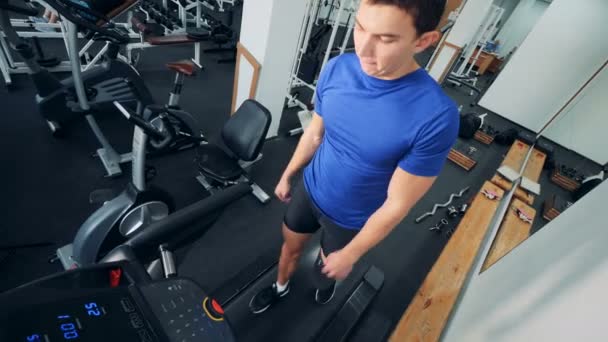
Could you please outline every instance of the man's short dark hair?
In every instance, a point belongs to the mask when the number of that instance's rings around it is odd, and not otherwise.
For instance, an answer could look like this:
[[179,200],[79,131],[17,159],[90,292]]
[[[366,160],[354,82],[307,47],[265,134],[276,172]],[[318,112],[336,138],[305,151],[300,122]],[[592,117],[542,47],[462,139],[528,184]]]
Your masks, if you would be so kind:
[[416,30],[418,35],[431,31],[436,29],[442,17],[446,4],[446,0],[366,0],[371,4],[378,4],[395,6],[405,11],[413,17]]

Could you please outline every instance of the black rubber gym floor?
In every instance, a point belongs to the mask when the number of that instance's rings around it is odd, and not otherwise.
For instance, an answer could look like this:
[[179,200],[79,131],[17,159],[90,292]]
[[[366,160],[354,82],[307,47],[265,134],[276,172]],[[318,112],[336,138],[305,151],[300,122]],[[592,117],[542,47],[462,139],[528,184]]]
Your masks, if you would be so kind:
[[[34,89],[27,76],[14,76],[15,88],[10,91],[0,87],[0,100],[3,123],[0,127],[1,164],[0,171],[3,187],[0,205],[2,216],[0,231],[0,245],[6,245],[47,241],[54,243],[53,247],[22,250],[9,254],[0,251],[0,291],[60,270],[60,266],[46,262],[56,247],[70,242],[79,226],[96,207],[88,203],[89,192],[99,188],[121,188],[130,178],[129,167],[125,166],[123,176],[115,179],[105,179],[101,163],[90,155],[97,146],[87,126],[83,123],[71,130],[69,136],[59,140],[50,135],[46,125],[37,114],[33,99]],[[491,178],[509,148],[495,144],[488,147],[475,141],[469,141],[478,151],[478,165],[469,173],[448,162],[434,186],[389,237],[364,258],[385,272],[385,285],[370,309],[375,315],[396,324],[444,246],[448,240],[447,235],[430,232],[428,228],[443,218],[443,212],[416,225],[413,219],[431,208],[434,203],[444,202],[450,194],[468,186],[470,190],[460,202],[467,200],[477,192],[484,181]],[[280,243],[280,226],[285,206],[274,198],[268,205],[261,205],[251,195],[229,206],[212,227],[186,250],[179,251],[180,273],[197,281],[207,290],[213,291],[257,257],[270,250],[278,250]],[[186,81],[181,107],[197,115],[207,136],[216,136],[227,117],[232,97],[233,64],[215,64],[217,56],[207,55],[202,58],[206,69],[194,79]],[[195,179],[196,171],[193,161],[193,150],[149,161],[159,172],[153,182],[174,195],[179,208],[208,195]],[[252,168],[252,176],[268,193],[272,192],[298,141],[298,137],[286,137],[283,133],[296,126],[295,113],[285,113],[280,136],[267,142],[263,151],[264,158]],[[164,68],[164,63],[189,56],[192,50],[182,47],[168,47],[144,51],[138,67],[159,103],[166,100],[174,75]],[[119,151],[129,151],[132,127],[116,113],[109,113],[99,120],[104,130]],[[463,89],[445,89],[467,111],[471,99]],[[364,320],[352,340],[369,340],[368,324]],[[543,195],[563,192],[548,182],[548,176],[542,174]],[[488,120],[499,129],[514,125],[490,113]],[[266,324],[282,324],[273,319],[289,322],[289,317],[274,317]],[[562,151],[562,160],[574,160],[579,157]],[[538,217],[533,227],[536,232],[545,222]],[[481,108],[473,108],[476,113],[486,112]],[[543,200],[536,200],[537,211]],[[587,161],[589,168],[598,167]]]

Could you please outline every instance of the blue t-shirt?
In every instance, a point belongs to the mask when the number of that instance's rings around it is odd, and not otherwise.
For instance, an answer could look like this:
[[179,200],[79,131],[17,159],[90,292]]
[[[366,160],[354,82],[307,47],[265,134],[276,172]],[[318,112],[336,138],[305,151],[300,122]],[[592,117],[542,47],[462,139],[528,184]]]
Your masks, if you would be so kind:
[[459,114],[455,104],[442,90],[435,80],[422,68],[395,80],[383,80],[369,76],[361,69],[358,57],[354,54],[344,54],[329,61],[320,76],[316,89],[315,110],[323,119],[325,131],[322,141],[311,161],[304,171],[304,183],[313,201],[323,214],[340,226],[350,229],[361,229],[369,218],[386,200],[389,182],[397,167],[415,175],[424,176],[435,176],[440,173],[446,157],[458,134]]

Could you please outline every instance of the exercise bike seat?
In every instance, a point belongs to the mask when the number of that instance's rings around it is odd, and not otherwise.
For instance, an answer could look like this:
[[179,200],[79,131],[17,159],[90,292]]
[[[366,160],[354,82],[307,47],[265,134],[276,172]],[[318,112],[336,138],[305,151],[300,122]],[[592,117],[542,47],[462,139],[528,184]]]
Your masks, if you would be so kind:
[[247,99],[243,103],[224,125],[221,135],[225,149],[214,143],[204,144],[197,148],[197,161],[199,170],[202,174],[220,182],[234,181],[245,173],[238,160],[253,162],[260,155],[271,121],[271,114],[267,109],[255,100]]
[[205,144],[200,146],[199,146],[196,152],[197,156],[196,158],[199,170],[209,177],[220,182],[232,181],[238,179],[244,172],[237,159],[231,156],[220,147],[214,144]]
[[183,60],[181,61],[167,63],[166,66],[169,69],[182,74],[185,76],[195,76],[196,74],[200,69],[195,63],[189,60]]

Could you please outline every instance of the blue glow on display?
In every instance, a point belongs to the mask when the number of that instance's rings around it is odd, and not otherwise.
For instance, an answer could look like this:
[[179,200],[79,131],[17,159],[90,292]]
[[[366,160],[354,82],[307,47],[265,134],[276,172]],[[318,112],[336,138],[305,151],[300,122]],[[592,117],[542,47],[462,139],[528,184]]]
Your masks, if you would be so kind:
[[[63,336],[65,340],[71,340],[75,339],[79,337],[78,331],[76,329],[76,325],[73,323],[64,323],[60,325],[61,332],[62,331],[63,332]],[[72,318],[68,315],[60,315],[62,316],[57,316],[58,319],[62,320],[66,320]],[[32,340],[35,341],[39,341],[37,340]]]
[[87,312],[89,316],[101,316],[101,313],[96,303],[92,302],[92,303],[85,304],[85,309],[87,309]]
[[61,330],[64,331],[70,331],[75,330],[75,325],[71,323],[67,324],[62,324],[61,326]]
[[36,334],[32,335],[31,335],[27,337],[27,341],[30,342],[41,341],[40,335]]
[[72,332],[68,332],[64,333],[64,337],[66,340],[75,339],[79,337],[78,333],[75,331],[70,331]]

